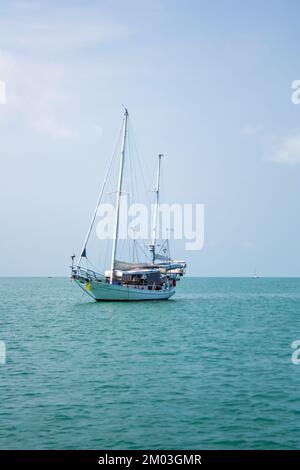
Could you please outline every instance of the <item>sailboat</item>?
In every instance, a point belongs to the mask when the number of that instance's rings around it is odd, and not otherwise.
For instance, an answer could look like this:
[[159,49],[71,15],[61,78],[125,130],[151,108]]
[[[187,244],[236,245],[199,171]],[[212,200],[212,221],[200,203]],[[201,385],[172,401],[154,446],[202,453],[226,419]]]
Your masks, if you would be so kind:
[[253,279],[258,279],[259,277],[259,275],[258,275],[256,270],[255,270],[252,276]]
[[146,300],[167,300],[175,294],[177,281],[185,274],[187,262],[172,260],[166,247],[163,254],[159,253],[157,241],[158,216],[160,200],[160,186],[162,153],[158,157],[158,162],[155,193],[155,207],[151,243],[147,245],[150,259],[143,262],[121,261],[116,258],[119,239],[120,213],[121,196],[123,192],[123,181],[124,167],[126,160],[126,143],[129,111],[125,108],[122,124],[122,140],[118,176],[118,185],[116,193],[116,200],[110,269],[103,272],[83,267],[83,261],[87,259],[87,246],[103,194],[107,179],[106,175],[90,225],[78,260],[75,263],[75,255],[72,256],[71,279],[88,295],[96,301],[123,301]]

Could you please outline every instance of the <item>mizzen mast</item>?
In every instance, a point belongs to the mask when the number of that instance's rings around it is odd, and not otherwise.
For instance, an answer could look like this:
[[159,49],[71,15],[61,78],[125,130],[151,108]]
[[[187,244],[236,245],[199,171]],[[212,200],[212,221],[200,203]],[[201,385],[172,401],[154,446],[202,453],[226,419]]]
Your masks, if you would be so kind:
[[152,236],[152,243],[150,246],[151,251],[153,256],[152,261],[154,264],[155,260],[155,248],[157,236],[158,218],[159,201],[160,189],[160,183],[161,161],[161,157],[164,155],[159,153],[158,158],[158,163],[157,174],[156,187],[154,191],[156,194],[156,199],[154,213],[153,225]]

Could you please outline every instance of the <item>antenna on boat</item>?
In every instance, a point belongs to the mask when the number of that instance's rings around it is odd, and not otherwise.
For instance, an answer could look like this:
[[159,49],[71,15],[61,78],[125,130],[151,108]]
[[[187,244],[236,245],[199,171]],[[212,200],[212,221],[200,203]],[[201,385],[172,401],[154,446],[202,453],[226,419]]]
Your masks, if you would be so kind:
[[121,152],[118,183],[117,198],[115,218],[115,223],[113,241],[112,254],[111,265],[110,280],[110,284],[112,284],[114,271],[116,250],[117,248],[118,233],[119,229],[119,221],[120,201],[122,189],[123,173],[124,164],[125,156],[125,147],[127,132],[128,112],[127,108],[123,105],[125,111],[123,121],[123,132]]
[[156,194],[156,202],[155,207],[153,224],[152,239],[152,243],[150,246],[150,250],[152,253],[152,258],[153,264],[155,261],[155,249],[157,234],[157,227],[159,202],[160,186],[160,182],[161,162],[161,157],[164,155],[159,153],[158,158],[158,163],[157,174],[156,187],[154,191]]

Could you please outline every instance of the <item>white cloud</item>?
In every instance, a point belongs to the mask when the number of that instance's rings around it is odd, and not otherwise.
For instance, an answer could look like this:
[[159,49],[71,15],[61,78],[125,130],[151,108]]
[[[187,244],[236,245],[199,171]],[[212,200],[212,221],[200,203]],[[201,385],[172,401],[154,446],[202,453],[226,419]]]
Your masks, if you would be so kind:
[[54,140],[72,140],[78,136],[77,132],[73,129],[60,125],[55,121],[53,117],[49,116],[43,116],[38,119],[35,123],[32,123],[32,128],[37,132],[50,138]]
[[55,139],[67,139],[74,138],[75,134],[66,124],[59,124],[58,116],[64,116],[64,110],[68,104],[69,98],[63,85],[64,75],[64,67],[60,65],[48,63],[39,63],[27,58],[23,58],[0,50],[0,80],[4,79],[6,84],[6,105],[1,107],[0,118],[0,122],[5,122],[11,125],[20,125],[33,131]]
[[[72,140],[80,138],[97,139],[101,138],[103,130],[100,124],[94,121],[95,116],[86,119],[81,122],[79,111],[77,90],[70,87],[74,70],[66,65],[47,62],[26,58],[0,50],[0,84],[5,82],[6,95],[5,106],[0,107],[0,125],[4,123],[23,128],[48,139],[57,140]],[[0,103],[1,101],[1,88],[0,90]]]
[[293,165],[294,164],[300,164],[300,132],[291,135],[284,139],[277,150],[273,152],[271,159],[274,161],[281,163],[289,164]]
[[[4,46],[17,47],[21,49],[31,50],[31,52],[40,51],[50,48],[56,55],[67,50],[72,50],[84,47],[89,47],[96,44],[102,43],[110,39],[119,37],[123,34],[118,27],[112,26],[92,26],[86,27],[79,24],[72,25],[72,28],[68,27],[66,23],[61,23],[54,26],[45,25],[28,25],[18,28],[14,25],[1,26],[1,35],[0,33],[1,42]],[[17,32],[12,35],[11,31],[17,31]]]
[[62,53],[103,44],[113,40],[117,40],[133,32],[127,27],[112,20],[101,11],[101,5],[95,6],[73,6],[58,5],[54,8],[49,5],[38,2],[19,1],[13,3],[9,15],[3,14],[0,18],[0,42],[2,48],[16,49],[24,51],[28,54],[39,52],[48,55],[53,53],[56,57]]
[[2,80],[0,80],[0,104],[6,104],[6,89],[5,82]]
[[64,5],[53,8],[43,1],[16,0],[7,4],[0,17],[0,78],[6,85],[6,105],[0,108],[0,123],[21,126],[46,138],[71,140],[81,137],[101,139],[102,127],[97,123],[98,117],[97,113],[90,117],[91,121],[82,119],[79,111],[82,104],[81,97],[87,95],[84,82],[89,80],[97,74],[101,78],[119,75],[120,69],[118,65],[98,54],[96,61],[85,61],[79,50],[84,47],[92,51],[94,46],[105,45],[131,33],[127,27],[109,19],[99,5],[95,6],[74,5],[70,8]]

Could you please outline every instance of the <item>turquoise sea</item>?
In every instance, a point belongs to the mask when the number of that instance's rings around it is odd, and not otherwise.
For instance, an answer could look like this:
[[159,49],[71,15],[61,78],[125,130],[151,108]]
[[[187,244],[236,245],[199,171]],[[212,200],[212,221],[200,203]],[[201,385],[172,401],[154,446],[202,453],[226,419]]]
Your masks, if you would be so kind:
[[7,449],[285,449],[300,448],[300,367],[291,362],[291,343],[300,337],[300,279],[185,278],[179,283],[177,295],[170,301],[123,303],[95,303],[82,295],[78,288],[66,278],[1,278],[0,283],[0,340],[6,341],[7,363],[0,366],[0,449]]

